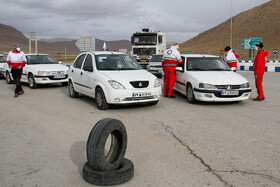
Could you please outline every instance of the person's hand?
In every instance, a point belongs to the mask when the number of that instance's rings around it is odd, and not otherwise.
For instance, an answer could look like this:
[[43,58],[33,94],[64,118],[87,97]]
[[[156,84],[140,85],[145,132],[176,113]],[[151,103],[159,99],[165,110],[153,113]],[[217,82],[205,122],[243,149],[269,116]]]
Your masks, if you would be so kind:
[[13,68],[13,66],[11,65],[8,67]]
[[17,69],[21,69],[21,65],[20,67],[19,65]]

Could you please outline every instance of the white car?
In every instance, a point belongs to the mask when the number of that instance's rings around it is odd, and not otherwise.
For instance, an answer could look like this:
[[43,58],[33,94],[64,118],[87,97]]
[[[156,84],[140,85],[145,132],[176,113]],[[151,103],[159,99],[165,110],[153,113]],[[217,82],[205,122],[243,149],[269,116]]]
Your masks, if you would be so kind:
[[163,55],[161,54],[154,54],[153,56],[152,54],[151,60],[149,62],[148,67],[148,71],[153,74],[157,76],[158,77],[162,77],[163,73],[162,61]]
[[[69,67],[66,66],[56,60],[55,58],[48,54],[26,54],[27,63],[23,69],[23,71],[21,81],[22,82],[28,83],[29,87],[33,89],[38,87],[38,84],[44,84],[61,83],[65,87],[68,83],[68,73]],[[8,66],[7,63],[4,68],[6,80],[8,84],[12,83],[13,80],[10,71],[11,70]]]
[[69,83],[68,85],[70,97],[77,97],[79,92],[95,99],[98,109],[104,110],[108,108],[110,104],[125,104],[142,103],[157,104],[161,95],[161,83],[156,77],[142,68],[135,59],[125,54],[116,52],[88,52],[79,54],[78,56],[70,67],[69,72]]
[[4,75],[3,72],[4,65],[6,64],[6,57],[4,55],[0,54],[0,76],[3,76]]
[[184,63],[181,67],[177,67],[176,72],[176,81],[173,89],[187,96],[187,100],[191,103],[198,101],[214,102],[230,102],[247,100],[250,96],[251,90],[249,83],[245,78],[237,73],[233,72],[228,66],[220,57],[216,56],[208,55],[190,54],[181,55]]

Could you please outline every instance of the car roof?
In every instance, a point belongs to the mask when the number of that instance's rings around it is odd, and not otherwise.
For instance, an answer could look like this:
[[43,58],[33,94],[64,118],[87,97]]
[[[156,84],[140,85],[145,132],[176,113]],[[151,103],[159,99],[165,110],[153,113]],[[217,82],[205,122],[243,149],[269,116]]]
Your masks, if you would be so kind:
[[90,52],[96,55],[110,54],[118,54],[127,55],[124,53],[120,52],[106,51],[92,51],[94,52]]
[[42,54],[40,53],[36,54],[32,53],[34,54],[24,54],[27,55],[51,55],[49,54]]
[[151,56],[163,56],[163,54],[154,54]]
[[180,55],[186,58],[191,57],[220,57],[215,55],[200,54],[182,54]]

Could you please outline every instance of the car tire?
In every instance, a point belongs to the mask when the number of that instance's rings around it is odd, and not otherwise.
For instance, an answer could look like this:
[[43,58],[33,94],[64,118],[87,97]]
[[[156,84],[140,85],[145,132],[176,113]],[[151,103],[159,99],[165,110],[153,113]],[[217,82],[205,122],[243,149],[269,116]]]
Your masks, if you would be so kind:
[[79,94],[77,94],[79,93],[75,91],[73,83],[71,80],[69,80],[68,87],[69,96],[72,98],[77,98]]
[[106,100],[105,94],[104,93],[102,89],[101,88],[97,88],[95,95],[96,104],[98,108],[98,109],[103,110],[105,110],[109,108],[109,106]]
[[28,77],[28,84],[30,88],[34,89],[38,88],[38,85],[35,81],[33,74],[29,74]]
[[128,181],[133,178],[134,174],[134,167],[133,163],[129,160],[124,158],[120,166],[120,167],[115,170],[107,171],[97,171],[93,169],[92,168],[89,163],[90,162],[86,162],[83,167],[83,177],[85,181],[89,183],[94,185],[107,186],[116,185],[124,183]]
[[188,84],[186,90],[186,96],[189,103],[196,103],[196,100],[194,94],[193,89],[191,84]]
[[7,84],[12,84],[13,82],[11,78],[11,76],[9,72],[7,70],[6,72],[6,76],[5,76]]
[[[92,129],[90,133],[87,141],[86,150],[87,159],[90,165],[94,170],[99,171],[107,171],[117,169],[121,164],[124,158],[127,146],[127,134],[126,129],[122,122],[116,119],[106,118],[97,122],[95,126]],[[105,154],[106,149],[105,148],[106,142],[110,135],[111,137],[111,144],[107,154]]]

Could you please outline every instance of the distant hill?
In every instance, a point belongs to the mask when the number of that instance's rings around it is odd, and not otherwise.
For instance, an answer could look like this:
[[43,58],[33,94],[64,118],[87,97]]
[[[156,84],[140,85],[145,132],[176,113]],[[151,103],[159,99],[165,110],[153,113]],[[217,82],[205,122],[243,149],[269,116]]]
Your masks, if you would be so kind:
[[[76,54],[80,53],[80,51],[75,44],[76,40],[75,39],[63,38],[55,38],[53,39],[46,39],[38,40],[38,52],[41,53],[49,53],[54,55],[58,54],[62,54],[65,53],[65,46],[67,54]],[[0,53],[6,53],[9,51],[13,49],[13,44],[16,42],[20,43],[22,50],[26,53],[28,53],[29,40],[19,31],[17,29],[7,25],[1,24],[0,25]],[[119,51],[119,49],[127,49],[128,52],[131,51],[131,44],[129,40],[118,40],[114,41],[105,41],[106,43],[107,48],[111,51]],[[103,46],[104,40],[96,39],[96,50],[102,50]],[[34,43],[32,43],[32,51],[34,51]]]
[[[262,38],[264,45],[264,49],[269,51],[269,57],[272,58],[273,57],[272,50],[276,49],[280,50],[280,0],[271,0],[266,3],[244,12],[239,14],[233,18],[233,49],[243,58],[248,58],[249,50],[241,50],[241,40],[245,39],[249,39],[251,37],[258,38]],[[192,51],[192,53],[198,53],[218,55],[220,50],[225,48],[228,45],[230,45],[230,19],[217,26],[208,30],[189,40],[181,44],[180,47],[181,53],[185,53],[188,51]]]

